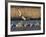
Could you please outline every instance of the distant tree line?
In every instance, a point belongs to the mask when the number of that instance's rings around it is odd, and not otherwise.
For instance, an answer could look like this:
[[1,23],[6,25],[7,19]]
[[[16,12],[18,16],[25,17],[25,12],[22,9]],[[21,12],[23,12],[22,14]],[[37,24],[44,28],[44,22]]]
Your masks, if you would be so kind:
[[[41,20],[40,16],[39,18],[31,18],[25,17],[27,21],[28,20]],[[20,17],[11,17],[11,20],[24,20]]]

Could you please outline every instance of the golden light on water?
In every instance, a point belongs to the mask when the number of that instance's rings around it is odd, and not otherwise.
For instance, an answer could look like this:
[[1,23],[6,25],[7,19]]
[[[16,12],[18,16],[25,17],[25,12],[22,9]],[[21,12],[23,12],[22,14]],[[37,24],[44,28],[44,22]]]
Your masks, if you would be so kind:
[[[14,17],[18,17],[19,15],[19,13],[21,17],[22,16],[32,18],[37,18],[41,17],[41,13],[40,9],[41,11],[40,7],[17,7],[11,7],[11,16]],[[18,9],[18,8],[19,8],[19,12]],[[21,15],[20,13],[21,12]]]

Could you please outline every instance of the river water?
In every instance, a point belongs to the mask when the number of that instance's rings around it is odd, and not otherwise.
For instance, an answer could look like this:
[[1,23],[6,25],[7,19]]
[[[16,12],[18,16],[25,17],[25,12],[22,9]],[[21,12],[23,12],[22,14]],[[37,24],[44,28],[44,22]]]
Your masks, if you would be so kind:
[[[15,21],[11,21],[11,31],[19,31],[30,30],[40,30],[41,20],[25,20],[27,21],[19,20],[13,20]],[[17,23],[21,23],[21,25],[23,25],[27,24],[27,26],[24,30],[24,28],[18,28],[20,29],[16,28],[16,24],[19,24]],[[30,27],[31,24],[32,27]],[[29,26],[28,27],[28,25],[29,25]]]

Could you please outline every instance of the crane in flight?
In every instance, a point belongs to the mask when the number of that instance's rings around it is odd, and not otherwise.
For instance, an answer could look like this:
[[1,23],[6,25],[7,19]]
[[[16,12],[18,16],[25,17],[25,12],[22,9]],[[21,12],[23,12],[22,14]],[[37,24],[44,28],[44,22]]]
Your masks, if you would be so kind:
[[21,16],[22,19],[25,20],[27,19],[23,16],[22,15],[21,11],[20,11],[18,7],[18,12],[20,17]]

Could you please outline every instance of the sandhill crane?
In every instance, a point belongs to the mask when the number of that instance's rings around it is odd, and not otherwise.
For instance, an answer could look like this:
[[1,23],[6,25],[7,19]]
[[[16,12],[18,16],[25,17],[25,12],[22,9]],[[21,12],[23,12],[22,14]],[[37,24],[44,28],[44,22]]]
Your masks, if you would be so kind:
[[20,15],[22,19],[25,20],[27,19],[24,17],[24,15],[23,17],[21,12],[18,8],[19,17]]
[[[23,17],[21,12],[18,7],[18,11],[19,17],[20,17],[24,20],[26,20],[26,18],[24,16]],[[23,21],[20,21],[17,25],[16,23],[16,27],[22,27],[23,25],[22,26]]]

